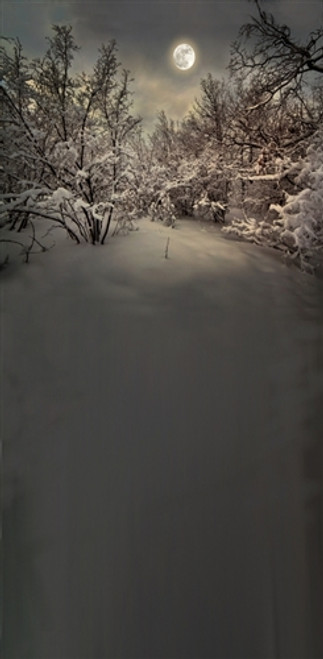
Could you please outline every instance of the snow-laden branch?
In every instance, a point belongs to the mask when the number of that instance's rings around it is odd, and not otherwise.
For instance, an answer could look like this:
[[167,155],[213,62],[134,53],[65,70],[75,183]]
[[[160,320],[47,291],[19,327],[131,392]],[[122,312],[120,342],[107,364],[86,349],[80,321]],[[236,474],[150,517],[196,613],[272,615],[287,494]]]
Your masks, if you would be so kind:
[[[285,194],[285,204],[271,203],[270,210],[276,212],[276,219],[269,221],[258,221],[245,215],[244,219],[236,219],[228,226],[223,229],[224,233],[262,245],[268,245],[282,250],[300,263],[301,267],[307,271],[312,271],[323,262],[323,129],[317,131],[312,140],[305,157],[298,167],[299,171],[294,180],[294,194]],[[253,180],[259,179],[264,177],[253,177]]]

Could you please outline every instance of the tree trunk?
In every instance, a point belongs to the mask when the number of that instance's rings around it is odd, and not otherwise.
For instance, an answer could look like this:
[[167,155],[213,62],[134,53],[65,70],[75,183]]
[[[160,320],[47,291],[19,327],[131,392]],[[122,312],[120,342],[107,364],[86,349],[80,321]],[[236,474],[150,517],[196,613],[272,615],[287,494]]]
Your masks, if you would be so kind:
[[101,239],[101,244],[103,245],[104,243],[109,230],[113,214],[114,208],[114,206],[111,206],[109,210],[108,220]]

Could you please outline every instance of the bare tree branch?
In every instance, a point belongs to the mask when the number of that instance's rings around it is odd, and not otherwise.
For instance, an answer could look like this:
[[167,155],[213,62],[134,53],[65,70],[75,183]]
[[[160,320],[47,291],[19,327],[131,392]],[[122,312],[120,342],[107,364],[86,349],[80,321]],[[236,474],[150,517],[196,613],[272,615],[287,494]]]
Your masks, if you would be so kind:
[[305,41],[301,43],[294,38],[288,26],[278,24],[272,14],[268,13],[261,7],[260,0],[252,0],[257,12],[257,17],[251,17],[251,22],[243,25],[240,30],[238,39],[232,44],[231,58],[229,67],[232,73],[236,74],[240,73],[245,79],[252,78],[258,85],[259,102],[249,108],[255,109],[270,102],[279,91],[296,92],[300,89],[303,83],[303,79],[311,73],[323,74],[323,30],[322,26],[310,33]]

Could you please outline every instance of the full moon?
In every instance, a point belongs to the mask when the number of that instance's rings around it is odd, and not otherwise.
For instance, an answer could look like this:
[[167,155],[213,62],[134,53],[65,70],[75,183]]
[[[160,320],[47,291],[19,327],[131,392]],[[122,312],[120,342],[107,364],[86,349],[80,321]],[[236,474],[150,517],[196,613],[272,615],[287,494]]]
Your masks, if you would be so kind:
[[173,57],[176,67],[182,70],[186,70],[191,68],[195,61],[195,53],[193,48],[188,44],[185,43],[178,45],[175,49],[173,53]]

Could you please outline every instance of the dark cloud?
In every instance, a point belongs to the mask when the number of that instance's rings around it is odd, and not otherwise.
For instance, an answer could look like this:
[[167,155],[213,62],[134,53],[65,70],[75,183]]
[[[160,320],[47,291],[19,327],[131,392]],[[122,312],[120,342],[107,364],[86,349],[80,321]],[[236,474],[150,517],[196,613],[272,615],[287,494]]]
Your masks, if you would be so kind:
[[[134,75],[135,107],[150,125],[157,111],[163,108],[176,119],[181,118],[189,109],[198,93],[200,80],[210,71],[219,78],[227,74],[231,43],[237,36],[239,28],[255,11],[252,1],[244,0],[96,0],[49,0],[45,1],[21,0],[2,0],[2,30],[5,35],[19,36],[28,55],[37,55],[43,52],[45,47],[45,36],[50,34],[52,23],[72,24],[77,42],[83,47],[77,58],[78,67],[85,70],[93,65],[100,45],[112,39],[117,40],[120,62]],[[296,33],[299,38],[316,28],[323,17],[323,0],[263,0],[263,6],[279,20],[289,25]],[[197,62],[192,70],[182,73],[175,69],[170,58],[172,48],[181,41],[188,41],[197,48]]]
[[206,60],[214,57],[223,65],[230,41],[234,38],[241,23],[247,18],[249,5],[245,0],[220,2],[205,0],[190,2],[184,1],[144,0],[140,2],[122,0],[117,3],[108,2],[76,3],[71,6],[79,36],[84,43],[115,37],[127,59],[139,51],[150,62],[159,68],[164,68],[164,60],[163,56],[170,44],[176,41],[186,40],[195,42]]

